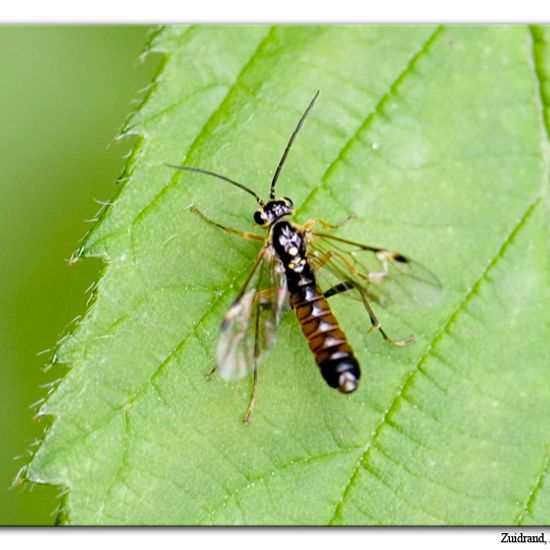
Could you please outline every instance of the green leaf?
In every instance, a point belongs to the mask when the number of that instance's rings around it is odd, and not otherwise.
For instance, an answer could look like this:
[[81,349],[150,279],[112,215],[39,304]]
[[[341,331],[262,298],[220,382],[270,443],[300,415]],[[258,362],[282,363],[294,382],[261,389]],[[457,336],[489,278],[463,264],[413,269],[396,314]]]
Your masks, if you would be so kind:
[[[548,225],[549,29],[524,27],[338,26],[167,27],[154,38],[151,48],[165,52],[165,61],[147,98],[124,130],[141,136],[124,174],[125,186],[84,243],[80,256],[103,256],[108,263],[95,291],[96,299],[78,328],[62,342],[56,360],[72,368],[40,411],[56,418],[24,476],[35,482],[62,484],[69,492],[64,504],[64,520],[74,524],[539,524],[550,522],[550,390]],[[417,344],[403,349],[391,348],[374,332],[361,305],[335,296],[333,307],[363,367],[362,387],[350,396],[341,395],[323,382],[292,312],[284,316],[277,343],[261,364],[257,407],[251,426],[242,424],[250,390],[250,380],[228,383],[203,376],[211,369],[220,320],[249,270],[258,246],[205,224],[187,208],[193,203],[218,222],[251,231],[255,201],[239,190],[206,176],[171,171],[164,163],[185,163],[227,174],[267,196],[270,179],[293,127],[317,88],[322,92],[294,145],[278,184],[278,192],[295,200],[298,222],[317,217],[336,222],[353,210],[358,217],[339,230],[341,236],[402,251],[429,267],[443,281],[443,300],[430,308],[393,306],[377,312],[386,331],[395,338],[416,334]]]

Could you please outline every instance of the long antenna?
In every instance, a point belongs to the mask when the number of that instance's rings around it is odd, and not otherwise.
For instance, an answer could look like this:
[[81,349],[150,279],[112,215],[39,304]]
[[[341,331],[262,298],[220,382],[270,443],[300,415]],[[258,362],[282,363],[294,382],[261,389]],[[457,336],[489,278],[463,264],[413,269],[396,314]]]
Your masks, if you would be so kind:
[[295,129],[292,134],[280,160],[271,183],[270,195],[270,199],[275,199],[275,186],[280,173],[288,155],[290,149],[298,133],[302,126],[304,121],[313,107],[314,104],[320,92],[318,89],[303,115],[301,117]]
[[181,170],[199,173],[212,176],[225,181],[245,191],[254,196],[256,200],[261,207],[264,207],[265,205],[263,201],[259,195],[244,185],[238,182],[220,174],[207,170],[199,168],[189,166],[166,164],[166,166],[179,170]]

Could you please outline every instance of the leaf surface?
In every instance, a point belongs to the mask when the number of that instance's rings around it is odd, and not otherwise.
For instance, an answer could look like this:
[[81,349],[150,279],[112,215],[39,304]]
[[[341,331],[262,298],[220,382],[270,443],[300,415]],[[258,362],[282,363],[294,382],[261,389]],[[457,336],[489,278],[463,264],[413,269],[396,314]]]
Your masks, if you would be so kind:
[[[150,93],[124,131],[142,136],[124,173],[124,188],[85,241],[80,256],[103,256],[108,263],[95,290],[96,299],[78,328],[62,342],[56,360],[72,367],[40,412],[56,417],[26,473],[27,479],[67,486],[65,520],[73,524],[521,524],[550,522],[550,389],[548,217],[549,37],[548,28],[392,26],[176,27],[164,28],[153,40],[152,49],[165,51],[165,60]],[[386,331],[396,339],[415,333],[417,344],[402,350],[389,347],[373,332],[361,304],[336,297],[330,301],[363,367],[362,387],[349,397],[339,394],[324,384],[292,312],[284,317],[277,343],[261,364],[257,407],[251,427],[243,425],[251,381],[228,383],[203,376],[211,369],[220,320],[250,268],[258,246],[205,224],[187,208],[193,204],[218,222],[253,232],[254,199],[235,188],[199,174],[172,172],[164,163],[183,163],[216,171],[241,181],[266,197],[272,175],[292,129],[317,88],[322,92],[291,152],[278,184],[278,193],[295,201],[298,222],[317,217],[336,222],[353,211],[358,217],[338,231],[343,237],[399,250],[432,269],[445,289],[440,303],[428,308],[391,307],[377,312]]]

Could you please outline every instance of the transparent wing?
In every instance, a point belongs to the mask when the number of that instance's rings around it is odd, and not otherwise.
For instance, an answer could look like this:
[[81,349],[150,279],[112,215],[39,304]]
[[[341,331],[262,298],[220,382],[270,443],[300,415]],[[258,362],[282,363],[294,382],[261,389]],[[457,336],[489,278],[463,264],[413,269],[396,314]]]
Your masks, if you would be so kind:
[[254,265],[241,290],[225,314],[221,327],[216,353],[216,362],[219,375],[225,380],[236,380],[255,370],[262,353],[273,345],[281,314],[288,303],[287,288],[284,267],[275,255],[270,245],[266,244],[260,251],[255,261]]
[[434,303],[439,299],[441,292],[441,285],[436,276],[420,264],[397,252],[359,243],[321,232],[313,232],[310,244],[310,260],[316,271],[324,292],[331,288],[343,290],[342,283],[348,282],[353,283],[344,293],[359,300],[363,299],[357,287],[363,288],[370,299],[384,306],[391,303],[429,305]]

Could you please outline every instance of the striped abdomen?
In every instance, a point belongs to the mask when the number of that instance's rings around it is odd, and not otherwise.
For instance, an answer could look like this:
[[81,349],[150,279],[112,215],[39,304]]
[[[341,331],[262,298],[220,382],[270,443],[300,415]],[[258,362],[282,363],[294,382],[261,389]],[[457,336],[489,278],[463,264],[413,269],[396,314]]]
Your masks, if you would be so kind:
[[333,314],[327,300],[321,292],[315,283],[301,287],[291,294],[291,303],[297,315],[301,327],[323,376],[329,385],[344,393],[353,392],[358,386],[360,375],[360,368],[346,337]]
[[312,267],[308,261],[305,238],[299,229],[287,221],[279,221],[272,228],[272,243],[277,255],[284,265],[288,291],[290,295],[290,302],[296,313],[301,326],[323,376],[328,384],[344,393],[350,393],[357,388],[360,376],[360,368],[343,332],[331,311],[327,300],[318,287]]

